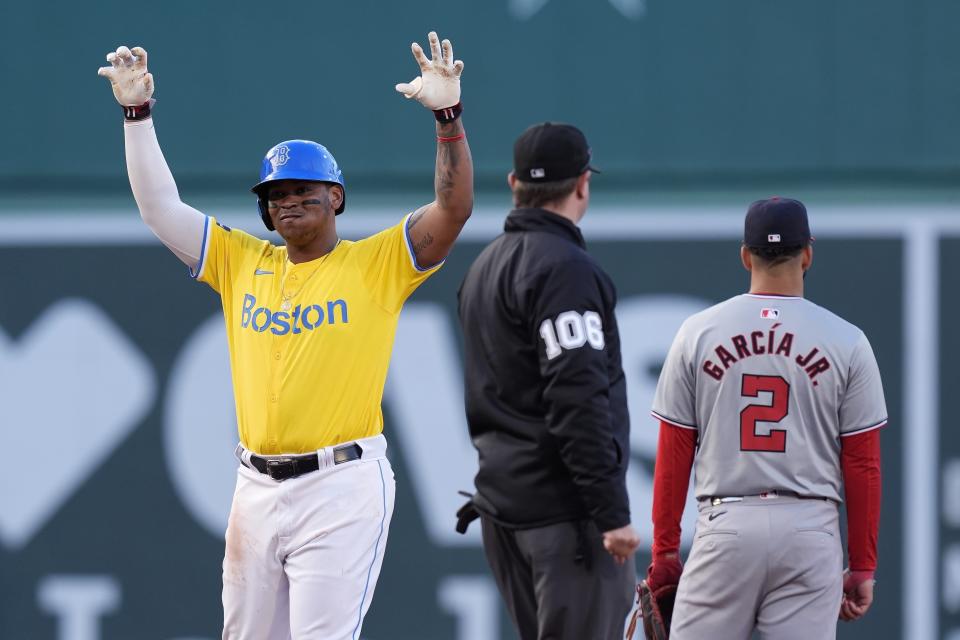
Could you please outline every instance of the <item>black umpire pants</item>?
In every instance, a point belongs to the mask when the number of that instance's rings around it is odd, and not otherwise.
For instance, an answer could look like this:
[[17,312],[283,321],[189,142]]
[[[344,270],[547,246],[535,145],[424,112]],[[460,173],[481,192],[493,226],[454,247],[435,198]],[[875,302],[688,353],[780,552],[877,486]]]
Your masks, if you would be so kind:
[[509,529],[481,516],[484,551],[503,599],[522,640],[612,640],[622,638],[625,620],[632,607],[636,584],[636,571],[633,561],[618,565],[603,547],[601,534],[591,521],[566,522],[530,529]]

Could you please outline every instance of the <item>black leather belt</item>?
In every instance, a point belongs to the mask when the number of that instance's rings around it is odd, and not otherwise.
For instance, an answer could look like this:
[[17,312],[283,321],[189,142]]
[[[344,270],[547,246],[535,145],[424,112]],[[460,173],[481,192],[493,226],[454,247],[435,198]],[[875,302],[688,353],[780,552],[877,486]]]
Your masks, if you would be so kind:
[[[319,469],[319,459],[316,453],[294,456],[272,457],[264,457],[251,453],[249,457],[250,463],[254,469],[261,473],[269,476],[276,481],[281,481],[315,471]],[[335,465],[361,459],[363,450],[359,444],[353,443],[333,448],[333,460]]]

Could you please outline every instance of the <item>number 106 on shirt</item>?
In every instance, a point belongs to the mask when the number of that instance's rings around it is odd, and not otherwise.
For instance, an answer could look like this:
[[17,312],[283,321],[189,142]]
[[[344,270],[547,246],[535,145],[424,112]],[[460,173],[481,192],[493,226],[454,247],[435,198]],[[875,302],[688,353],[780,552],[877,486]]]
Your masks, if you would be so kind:
[[546,319],[540,325],[539,333],[545,344],[547,359],[551,360],[562,354],[563,350],[570,350],[579,348],[588,343],[593,348],[597,350],[604,350],[605,344],[601,317],[597,312],[588,311],[581,314],[575,311],[566,311],[557,316],[556,320]]

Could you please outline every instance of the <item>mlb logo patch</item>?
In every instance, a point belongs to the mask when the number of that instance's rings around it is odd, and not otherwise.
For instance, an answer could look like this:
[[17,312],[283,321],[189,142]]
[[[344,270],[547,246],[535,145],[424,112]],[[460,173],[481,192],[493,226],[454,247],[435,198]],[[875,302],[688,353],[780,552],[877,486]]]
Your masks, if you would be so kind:
[[780,243],[781,241],[781,235],[779,234],[769,234],[768,237],[768,242],[773,243]]
[[761,311],[760,316],[762,319],[766,319],[773,320],[779,319],[780,314],[780,310],[775,308],[763,308]]

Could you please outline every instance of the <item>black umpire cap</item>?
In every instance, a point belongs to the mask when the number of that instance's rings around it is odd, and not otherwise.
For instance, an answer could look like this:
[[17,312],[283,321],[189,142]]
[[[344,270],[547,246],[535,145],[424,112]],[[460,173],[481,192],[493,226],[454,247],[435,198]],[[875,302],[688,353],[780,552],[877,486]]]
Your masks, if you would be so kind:
[[749,248],[795,247],[805,246],[812,240],[806,207],[799,201],[795,199],[776,197],[755,201],[751,204],[747,212],[744,225],[744,244]]
[[567,124],[545,122],[530,127],[517,138],[514,145],[514,174],[518,180],[525,182],[540,183],[558,181],[578,176],[589,170],[599,172],[590,165],[591,153],[585,136],[577,127]]

